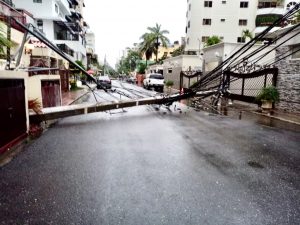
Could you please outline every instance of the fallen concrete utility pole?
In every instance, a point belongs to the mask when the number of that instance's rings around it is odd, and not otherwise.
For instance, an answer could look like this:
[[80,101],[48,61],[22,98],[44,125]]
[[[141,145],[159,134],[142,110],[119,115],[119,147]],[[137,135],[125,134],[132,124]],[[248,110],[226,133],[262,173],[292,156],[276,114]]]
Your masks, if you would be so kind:
[[124,101],[116,101],[108,103],[103,104],[86,104],[63,106],[58,107],[46,108],[42,109],[42,114],[37,114],[33,112],[30,113],[30,121],[35,123],[50,120],[79,115],[92,113],[105,111],[117,109],[127,108],[136,106],[156,104],[163,104],[170,105],[174,102],[196,96],[203,96],[203,97],[211,95],[217,91],[207,91],[203,92],[178,94],[166,97],[162,96],[163,97],[148,98],[136,100]]

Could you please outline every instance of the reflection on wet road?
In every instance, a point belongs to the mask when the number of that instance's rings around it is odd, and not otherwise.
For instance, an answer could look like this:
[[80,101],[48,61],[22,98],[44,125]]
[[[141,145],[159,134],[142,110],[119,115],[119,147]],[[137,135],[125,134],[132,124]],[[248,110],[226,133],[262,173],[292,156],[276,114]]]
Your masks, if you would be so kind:
[[[300,133],[283,129],[266,127],[251,121],[238,120],[203,112],[197,112],[183,105],[178,104],[170,107],[148,106],[129,108],[124,112],[115,109],[112,113],[98,113],[72,117],[61,120],[53,127],[44,133],[42,137],[27,145],[26,149],[8,165],[0,169],[0,224],[168,224],[230,224],[253,225],[278,224],[283,225],[300,224],[300,155],[299,148]],[[103,97],[113,100],[108,94]]]

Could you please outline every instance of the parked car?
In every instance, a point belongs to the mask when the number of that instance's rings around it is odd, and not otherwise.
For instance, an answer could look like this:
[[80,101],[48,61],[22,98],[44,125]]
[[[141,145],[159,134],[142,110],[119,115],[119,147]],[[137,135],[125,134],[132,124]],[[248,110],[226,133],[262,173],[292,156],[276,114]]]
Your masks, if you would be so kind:
[[136,78],[131,76],[129,77],[125,80],[129,83],[135,84],[136,82]]
[[97,80],[97,89],[111,89],[112,85],[111,84],[111,78],[110,80],[109,76],[105,75],[103,76],[99,76]]
[[145,79],[143,80],[143,84],[144,88],[149,89],[154,88],[156,90],[163,92],[164,88],[164,78],[162,74],[156,73],[149,73],[151,74],[147,74]]

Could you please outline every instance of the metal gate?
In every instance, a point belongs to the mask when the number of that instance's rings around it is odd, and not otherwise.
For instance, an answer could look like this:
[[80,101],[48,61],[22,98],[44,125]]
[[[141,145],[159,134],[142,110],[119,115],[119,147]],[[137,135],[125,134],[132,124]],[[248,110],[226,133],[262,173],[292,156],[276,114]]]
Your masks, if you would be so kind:
[[11,143],[15,141],[24,135],[26,135],[27,128],[26,123],[26,119],[25,88],[23,79],[1,79],[0,82],[0,153],[4,152],[9,145]]
[[48,80],[46,81],[41,81],[42,97],[43,104],[43,108],[50,107],[60,106],[61,104],[61,99],[60,85],[58,80],[51,80],[53,81]]
[[265,69],[248,73],[238,73],[230,71],[224,71],[224,77],[228,86],[229,94],[230,92],[229,98],[242,101],[253,103],[256,97],[259,93],[262,88],[271,85],[276,86],[276,84],[278,73],[278,68],[267,68]]
[[190,88],[190,86],[194,83],[199,81],[200,77],[202,74],[203,73],[198,71],[194,71],[188,70],[190,71],[181,71],[180,76],[180,82],[179,89],[181,90],[185,88]]

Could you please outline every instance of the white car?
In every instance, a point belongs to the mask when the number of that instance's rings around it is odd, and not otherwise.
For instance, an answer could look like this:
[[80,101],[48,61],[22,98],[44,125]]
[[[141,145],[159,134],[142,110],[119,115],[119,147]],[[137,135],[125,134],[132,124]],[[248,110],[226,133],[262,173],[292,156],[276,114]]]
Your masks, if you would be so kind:
[[156,73],[149,73],[151,74],[147,74],[145,79],[143,80],[143,84],[144,88],[149,89],[154,88],[156,90],[163,92],[164,88],[164,78],[162,74]]

